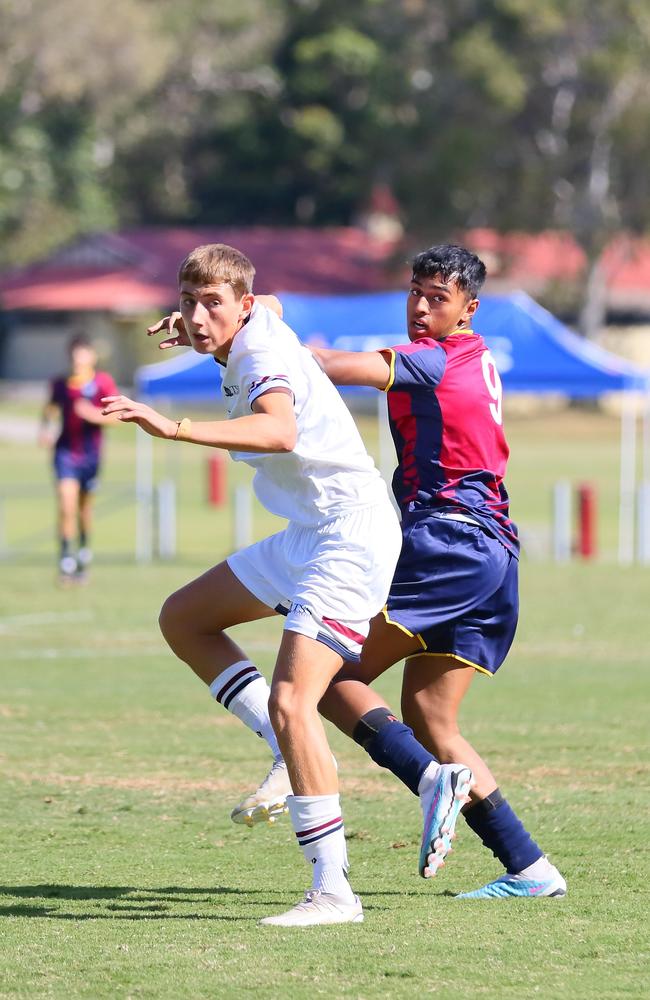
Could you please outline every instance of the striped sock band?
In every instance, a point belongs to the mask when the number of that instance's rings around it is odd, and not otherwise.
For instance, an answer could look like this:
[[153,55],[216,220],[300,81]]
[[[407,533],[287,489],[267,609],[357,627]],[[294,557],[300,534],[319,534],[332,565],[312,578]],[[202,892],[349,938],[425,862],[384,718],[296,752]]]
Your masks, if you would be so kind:
[[214,679],[210,686],[211,695],[226,709],[236,716],[250,729],[266,741],[270,748],[274,758],[282,756],[271,724],[268,712],[269,687],[265,679],[250,661],[243,660],[230,665]]
[[319,796],[288,796],[287,803],[296,837],[305,858],[313,867],[312,888],[333,894],[348,902],[352,902],[354,897],[347,878],[348,862],[343,822],[338,793]]
[[302,847],[313,844],[343,828],[342,816],[340,815],[328,821],[303,831],[296,831],[295,834],[299,844]]
[[244,688],[257,679],[263,679],[256,667],[247,659],[233,664],[220,673],[210,685],[210,691],[212,695],[224,708],[229,709],[232,701]]

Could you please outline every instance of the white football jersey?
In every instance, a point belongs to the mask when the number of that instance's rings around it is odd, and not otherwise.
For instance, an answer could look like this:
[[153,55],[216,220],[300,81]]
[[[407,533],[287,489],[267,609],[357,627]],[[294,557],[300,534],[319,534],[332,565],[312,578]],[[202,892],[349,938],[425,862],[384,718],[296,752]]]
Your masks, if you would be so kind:
[[293,395],[297,427],[297,443],[291,453],[254,453],[231,451],[234,461],[244,461],[256,470],[253,486],[259,500],[268,511],[298,523],[313,526],[357,507],[389,502],[387,489],[365,447],[352,417],[337,390],[324,373],[309,350],[301,344],[292,330],[270,310],[256,302],[249,321],[235,336],[223,376],[222,395],[230,419],[250,415],[253,402],[271,387],[288,388]]

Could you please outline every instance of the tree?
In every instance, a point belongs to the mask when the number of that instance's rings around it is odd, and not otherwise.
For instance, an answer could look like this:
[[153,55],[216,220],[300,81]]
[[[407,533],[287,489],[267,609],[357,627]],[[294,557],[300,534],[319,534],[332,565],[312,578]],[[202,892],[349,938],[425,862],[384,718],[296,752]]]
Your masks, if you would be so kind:
[[155,87],[169,42],[161,36],[152,7],[135,0],[97,0],[92,5],[82,0],[62,0],[54,6],[42,0],[0,0],[0,235],[0,260],[7,265],[30,260],[80,231],[114,225],[117,216],[108,181],[119,133],[134,97]]
[[573,231],[590,265],[581,317],[583,331],[593,333],[602,315],[601,250],[619,227],[642,232],[650,223],[646,165],[650,152],[650,13],[644,0],[491,0],[283,0],[238,0],[238,4],[167,0],[59,0],[0,0],[0,260],[30,260],[71,236],[95,228],[141,223],[338,224],[355,220],[378,184],[396,195],[410,239],[417,243],[448,237],[451,231],[477,226],[532,231],[554,227]]
[[[571,0],[543,0],[531,7],[527,0],[493,0],[481,3],[464,1],[443,24],[435,41],[421,47],[422,67],[431,66],[430,99],[415,98],[413,137],[424,136],[413,165],[414,191],[436,191],[435,210],[427,212],[425,198],[413,203],[402,171],[401,197],[407,201],[412,224],[477,225],[532,231],[554,227],[571,230],[584,251],[588,266],[580,318],[582,332],[593,336],[602,321],[604,306],[601,254],[613,233],[622,227],[641,232],[650,222],[650,205],[643,193],[650,142],[650,13],[644,0]],[[425,15],[441,24],[439,12]]]

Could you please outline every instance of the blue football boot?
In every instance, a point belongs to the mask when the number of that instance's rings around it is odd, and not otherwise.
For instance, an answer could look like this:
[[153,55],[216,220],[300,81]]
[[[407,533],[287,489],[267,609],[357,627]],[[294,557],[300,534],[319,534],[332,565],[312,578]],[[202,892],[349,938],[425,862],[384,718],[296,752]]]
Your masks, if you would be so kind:
[[472,771],[464,765],[454,764],[439,765],[435,779],[431,784],[420,796],[424,819],[424,825],[419,860],[419,872],[422,877],[427,878],[433,877],[444,862],[447,855],[451,850],[456,822],[463,805],[469,802],[469,794],[473,781]]
[[567,891],[566,881],[555,867],[551,867],[548,879],[535,879],[518,874],[505,873],[493,881],[476,890],[465,893],[458,894],[455,899],[494,899],[517,898],[560,898],[565,896]]

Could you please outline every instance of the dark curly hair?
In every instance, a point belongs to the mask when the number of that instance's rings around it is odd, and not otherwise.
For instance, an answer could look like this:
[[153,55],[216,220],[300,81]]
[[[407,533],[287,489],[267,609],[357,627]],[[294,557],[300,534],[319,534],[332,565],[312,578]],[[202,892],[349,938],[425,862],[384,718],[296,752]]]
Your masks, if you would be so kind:
[[449,244],[441,244],[429,248],[417,254],[412,261],[413,278],[415,279],[439,275],[445,283],[455,281],[458,287],[464,291],[469,299],[475,298],[483,284],[486,276],[486,266],[477,255],[459,245]]

